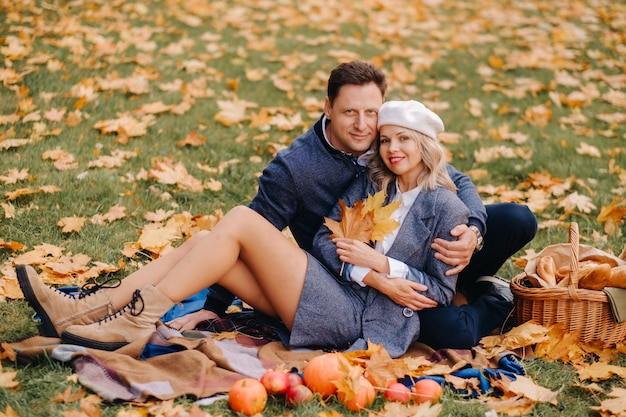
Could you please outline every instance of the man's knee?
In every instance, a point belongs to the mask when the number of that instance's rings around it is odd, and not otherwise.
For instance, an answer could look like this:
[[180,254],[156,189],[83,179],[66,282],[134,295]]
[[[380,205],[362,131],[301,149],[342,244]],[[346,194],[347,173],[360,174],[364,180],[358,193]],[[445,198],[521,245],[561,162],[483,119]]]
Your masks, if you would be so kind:
[[537,231],[538,226],[536,218],[533,212],[526,205],[514,203],[498,203],[485,206],[488,214],[487,223],[487,234],[491,231],[495,233],[505,230],[508,235],[517,235],[519,241],[526,243],[530,242],[534,237]]

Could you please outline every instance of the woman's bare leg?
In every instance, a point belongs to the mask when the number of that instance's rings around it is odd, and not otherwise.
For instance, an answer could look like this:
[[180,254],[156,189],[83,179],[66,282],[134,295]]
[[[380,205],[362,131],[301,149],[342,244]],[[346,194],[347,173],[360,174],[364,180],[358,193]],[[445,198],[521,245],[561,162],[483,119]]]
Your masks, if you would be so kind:
[[254,307],[272,315],[276,314],[291,328],[304,282],[307,264],[307,257],[305,253],[259,214],[246,207],[241,206],[233,209],[217,224],[211,232],[204,234],[185,250],[183,255],[170,258],[169,270],[163,275],[157,274],[160,279],[151,278],[148,274],[139,274],[144,268],[126,278],[126,285],[110,291],[120,293],[119,298],[130,297],[135,289],[140,289],[147,284],[154,284],[158,290],[175,302],[181,301],[193,294],[216,283],[221,285]]
[[200,231],[187,240],[180,246],[172,250],[168,253],[150,262],[146,265],[124,278],[116,291],[111,293],[111,302],[115,310],[121,309],[130,302],[133,293],[135,289],[140,289],[150,284],[155,285],[162,280],[175,265],[187,256],[187,253],[196,245],[210,232],[206,231]]

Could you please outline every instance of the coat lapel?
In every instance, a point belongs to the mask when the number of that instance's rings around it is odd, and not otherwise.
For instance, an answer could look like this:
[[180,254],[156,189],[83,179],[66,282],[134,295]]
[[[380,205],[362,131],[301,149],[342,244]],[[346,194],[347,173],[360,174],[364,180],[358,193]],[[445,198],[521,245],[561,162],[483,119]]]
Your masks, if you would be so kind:
[[407,257],[413,258],[416,252],[421,252],[430,248],[425,247],[431,238],[432,231],[427,225],[428,219],[434,217],[434,202],[436,199],[436,193],[432,190],[422,190],[414,202],[412,207],[403,223],[400,227],[398,234],[393,244],[386,255],[396,259],[403,259]]

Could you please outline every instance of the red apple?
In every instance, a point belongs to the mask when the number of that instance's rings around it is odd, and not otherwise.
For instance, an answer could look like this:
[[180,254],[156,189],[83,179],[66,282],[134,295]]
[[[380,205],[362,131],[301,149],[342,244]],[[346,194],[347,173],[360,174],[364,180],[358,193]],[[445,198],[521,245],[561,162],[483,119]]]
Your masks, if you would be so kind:
[[302,385],[304,384],[303,379],[298,373],[292,372],[287,373],[289,381],[289,386]]
[[384,398],[391,401],[399,402],[404,403],[408,402],[411,398],[411,391],[408,387],[401,383],[397,382],[393,382],[388,385],[387,389],[384,393]]
[[432,403],[437,403],[442,395],[443,389],[439,383],[432,379],[425,378],[417,381],[414,385],[412,389],[414,402],[420,404],[428,401]]
[[290,386],[288,373],[282,371],[274,370],[268,370],[261,376],[260,381],[263,385],[268,393],[268,394],[273,395],[284,394]]
[[286,392],[285,397],[287,404],[294,407],[302,403],[308,402],[313,399],[313,392],[306,386],[302,384],[298,384],[289,387]]
[[228,403],[231,409],[236,412],[250,416],[262,412],[265,407],[268,395],[265,388],[257,379],[251,378],[243,378],[233,383],[229,391]]

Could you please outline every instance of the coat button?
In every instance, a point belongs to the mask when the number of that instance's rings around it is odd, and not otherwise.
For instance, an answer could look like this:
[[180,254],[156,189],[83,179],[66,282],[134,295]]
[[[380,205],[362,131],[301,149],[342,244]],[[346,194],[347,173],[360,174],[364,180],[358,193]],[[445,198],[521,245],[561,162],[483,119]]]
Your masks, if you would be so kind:
[[404,307],[402,314],[407,318],[413,317],[414,311],[409,308]]

